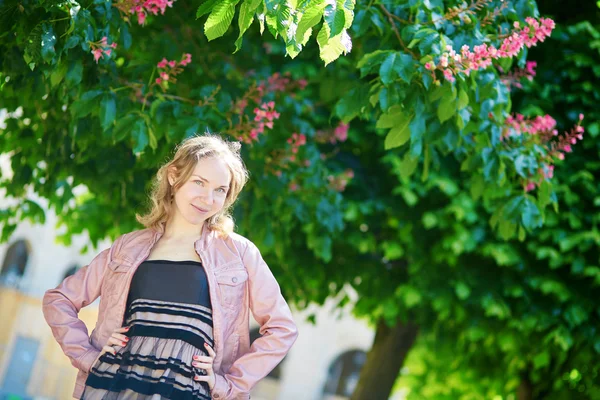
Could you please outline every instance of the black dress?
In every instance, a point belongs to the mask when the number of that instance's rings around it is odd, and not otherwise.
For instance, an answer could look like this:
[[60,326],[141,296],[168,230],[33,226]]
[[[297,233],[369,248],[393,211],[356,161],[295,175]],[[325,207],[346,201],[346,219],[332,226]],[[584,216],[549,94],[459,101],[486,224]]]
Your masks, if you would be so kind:
[[124,334],[130,338],[125,347],[115,346],[116,354],[104,353],[92,367],[81,399],[210,399],[210,391],[206,382],[195,381],[193,376],[202,374],[191,365],[194,355],[209,356],[203,344],[207,343],[213,348],[212,312],[206,275],[201,263],[196,261],[178,261],[152,260],[143,262],[134,273],[128,297],[124,324],[131,328]]

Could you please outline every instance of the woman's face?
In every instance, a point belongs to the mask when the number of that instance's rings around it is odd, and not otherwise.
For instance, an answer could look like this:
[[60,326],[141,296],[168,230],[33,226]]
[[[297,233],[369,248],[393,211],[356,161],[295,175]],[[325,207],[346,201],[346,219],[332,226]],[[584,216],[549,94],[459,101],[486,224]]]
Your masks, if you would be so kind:
[[[231,178],[230,173],[224,161],[214,157],[207,157],[198,161],[193,172],[186,182],[175,192],[174,199],[177,211],[188,223],[195,225],[201,225],[205,221],[222,210],[229,188]],[[173,177],[169,177],[170,184],[174,183]]]

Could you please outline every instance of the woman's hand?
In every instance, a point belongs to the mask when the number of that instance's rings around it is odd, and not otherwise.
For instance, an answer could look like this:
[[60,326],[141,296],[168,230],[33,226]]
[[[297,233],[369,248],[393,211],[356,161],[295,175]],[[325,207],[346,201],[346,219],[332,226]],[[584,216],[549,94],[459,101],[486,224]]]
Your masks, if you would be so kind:
[[193,358],[192,366],[198,369],[204,370],[206,373],[206,375],[195,375],[193,380],[207,382],[207,383],[211,391],[213,389],[216,381],[216,378],[213,369],[213,365],[216,354],[212,348],[206,343],[204,345],[209,355],[210,356],[203,356],[195,355]]
[[100,353],[92,365],[96,363],[102,355],[106,353],[110,353],[116,356],[116,349],[112,346],[119,346],[124,347],[130,339],[122,333],[129,331],[129,327],[123,327],[115,330],[109,338],[106,344],[102,348]]

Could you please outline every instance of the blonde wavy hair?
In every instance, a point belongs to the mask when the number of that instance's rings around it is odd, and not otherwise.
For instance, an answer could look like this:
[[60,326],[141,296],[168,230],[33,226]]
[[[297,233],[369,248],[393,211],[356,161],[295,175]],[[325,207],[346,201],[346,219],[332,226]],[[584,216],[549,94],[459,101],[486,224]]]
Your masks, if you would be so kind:
[[[189,179],[199,160],[209,157],[217,157],[226,163],[231,175],[231,181],[222,210],[207,220],[207,226],[209,230],[216,231],[222,236],[226,236],[234,230],[234,221],[230,212],[242,189],[249,179],[249,173],[244,164],[240,154],[241,144],[237,142],[228,142],[217,134],[205,133],[207,134],[190,137],[177,146],[174,157],[160,168],[157,172],[149,198],[151,205],[150,211],[144,215],[136,215],[137,220],[147,228],[161,230],[171,216],[174,210],[173,196],[176,191]],[[169,183],[168,176],[169,171],[175,179],[173,186]]]

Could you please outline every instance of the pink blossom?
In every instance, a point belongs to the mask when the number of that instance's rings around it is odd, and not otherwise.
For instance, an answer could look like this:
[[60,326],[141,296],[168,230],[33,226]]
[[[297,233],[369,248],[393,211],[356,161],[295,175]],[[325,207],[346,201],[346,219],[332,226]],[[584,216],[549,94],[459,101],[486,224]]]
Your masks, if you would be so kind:
[[166,68],[168,61],[166,58],[163,58],[157,65],[158,68]]
[[558,153],[557,156],[560,160],[564,160],[565,156],[564,157],[564,153]]
[[112,51],[111,49],[106,49],[108,50],[104,50],[104,53],[108,56],[110,56]]
[[114,43],[111,43],[110,47],[114,49],[118,48],[117,47],[117,43],[116,42],[112,42]]
[[563,148],[564,151],[568,152],[572,152],[572,149],[570,145],[565,145]]
[[527,192],[531,191],[535,189],[535,184],[534,182],[530,182],[526,185],[525,190]]
[[449,69],[445,69],[443,72],[444,77],[449,81],[454,83],[455,79],[452,74],[452,71]]
[[162,81],[161,78],[156,78],[155,82],[158,84],[161,84]]
[[101,48],[97,48],[93,50],[92,49],[92,53],[95,61],[98,63],[99,59],[102,58],[103,51]]
[[138,20],[138,24],[140,25],[144,25],[145,23],[146,17],[146,13],[144,12],[138,12],[137,14]]
[[161,71],[160,76],[162,79],[162,80],[167,81],[169,80],[169,76],[166,72],[162,72]]
[[298,85],[301,90],[305,88],[306,87],[308,83],[306,79],[301,79],[297,81]]
[[185,66],[191,63],[191,59],[192,57],[190,53],[186,53],[185,52],[184,57],[180,62],[180,65]]
[[[510,34],[504,38],[499,48],[485,44],[474,46],[472,52],[469,46],[463,45],[460,52],[460,57],[450,46],[440,57],[439,67],[443,72],[446,79],[452,81],[454,80],[453,75],[459,73],[463,73],[467,75],[472,71],[486,68],[491,65],[493,59],[514,57],[524,48],[533,46],[549,37],[555,26],[554,22],[550,19],[541,18],[539,21],[529,16],[526,20],[527,26],[522,27],[519,23],[513,24],[515,30]],[[526,69],[531,77],[535,74],[535,62],[531,62],[526,65]],[[446,73],[449,69],[452,73]]]
[[296,183],[292,182],[293,183],[290,183],[289,187],[290,191],[297,191],[298,189],[298,185]]
[[425,65],[425,69],[429,70],[433,70],[434,68],[434,67],[433,63],[429,62],[428,61]]
[[336,127],[334,131],[334,135],[337,140],[341,142],[347,141],[349,125],[342,122]]
[[581,122],[584,118],[584,116],[581,112],[579,115],[579,119]]
[[169,61],[168,63],[171,68],[173,68],[177,65],[176,61]]

